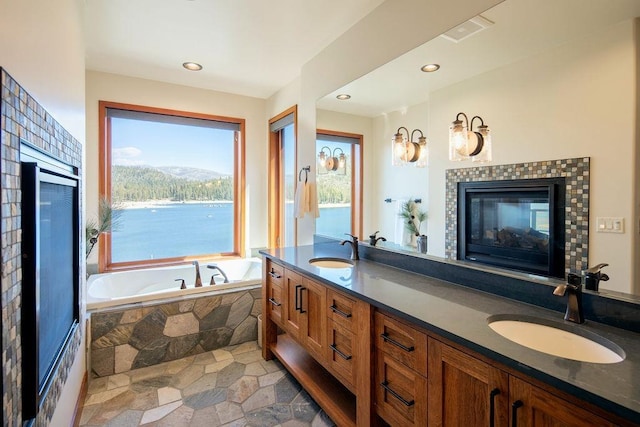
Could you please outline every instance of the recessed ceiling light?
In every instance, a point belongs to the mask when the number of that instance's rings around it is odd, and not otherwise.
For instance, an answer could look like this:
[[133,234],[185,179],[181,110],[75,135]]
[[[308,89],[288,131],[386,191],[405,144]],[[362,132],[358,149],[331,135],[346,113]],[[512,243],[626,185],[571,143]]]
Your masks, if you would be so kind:
[[440,67],[440,65],[438,64],[428,64],[421,67],[421,71],[426,72],[433,72],[437,71]]
[[186,62],[182,64],[185,69],[192,71],[198,71],[202,70],[203,66],[197,63],[193,62]]
[[337,99],[342,100],[347,100],[351,98],[351,96],[347,94],[340,94],[336,96]]

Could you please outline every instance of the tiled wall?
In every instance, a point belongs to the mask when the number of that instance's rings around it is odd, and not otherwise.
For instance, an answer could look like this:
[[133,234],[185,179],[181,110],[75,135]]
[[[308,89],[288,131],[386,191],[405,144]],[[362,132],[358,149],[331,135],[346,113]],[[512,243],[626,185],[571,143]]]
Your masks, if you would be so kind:
[[261,288],[256,289],[237,291],[148,306],[91,313],[90,320],[91,328],[91,350],[90,359],[92,377],[106,376],[177,359],[257,339],[257,317],[261,312]]
[[587,268],[589,236],[589,157],[571,159],[551,160],[539,162],[520,163],[507,165],[485,166],[475,168],[447,169],[446,221],[447,225],[445,241],[447,258],[456,260],[458,248],[458,182],[493,181],[500,181],[518,179],[532,179],[565,177],[565,183],[565,271],[581,271]]
[[[0,68],[1,82],[1,101],[0,106],[1,128],[1,161],[0,166],[2,187],[1,194],[1,220],[0,225],[2,252],[1,303],[2,309],[2,362],[3,426],[22,426],[21,399],[21,365],[22,357],[20,323],[22,277],[21,266],[21,237],[20,170],[19,157],[20,139],[24,139],[65,163],[81,168],[82,146],[57,122],[53,119],[41,105],[4,70]],[[36,421],[36,425],[48,425],[65,382],[70,368],[77,356],[83,332],[83,321],[81,317],[80,325],[65,351],[61,362],[54,376],[51,387]]]
[[574,158],[568,159],[468,168],[446,170],[446,231],[445,242],[447,259],[457,259],[457,182],[493,181],[565,177],[565,223],[566,227],[565,244],[565,271],[581,271],[587,268],[588,257],[589,209],[589,158]]

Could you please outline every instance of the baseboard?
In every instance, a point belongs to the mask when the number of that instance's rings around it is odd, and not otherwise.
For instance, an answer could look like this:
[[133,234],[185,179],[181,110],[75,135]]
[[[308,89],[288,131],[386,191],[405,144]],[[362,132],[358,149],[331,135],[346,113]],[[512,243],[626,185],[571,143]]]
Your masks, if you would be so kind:
[[76,403],[74,411],[74,415],[71,423],[69,424],[74,427],[78,427],[81,419],[83,407],[84,407],[84,402],[86,398],[88,389],[88,376],[86,372],[85,372],[77,402]]

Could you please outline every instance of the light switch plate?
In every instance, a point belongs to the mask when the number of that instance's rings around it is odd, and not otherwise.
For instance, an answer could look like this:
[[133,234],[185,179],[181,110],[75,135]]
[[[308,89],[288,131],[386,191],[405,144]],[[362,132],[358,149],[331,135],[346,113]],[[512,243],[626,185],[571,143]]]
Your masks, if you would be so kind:
[[624,233],[624,217],[597,217],[596,222],[597,232],[602,233]]

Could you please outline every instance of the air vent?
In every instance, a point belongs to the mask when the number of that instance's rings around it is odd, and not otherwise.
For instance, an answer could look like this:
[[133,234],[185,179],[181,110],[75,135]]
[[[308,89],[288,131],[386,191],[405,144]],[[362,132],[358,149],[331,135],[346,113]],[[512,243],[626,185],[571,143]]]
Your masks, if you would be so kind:
[[457,43],[493,25],[495,23],[481,16],[480,14],[442,34],[441,37],[453,42]]

